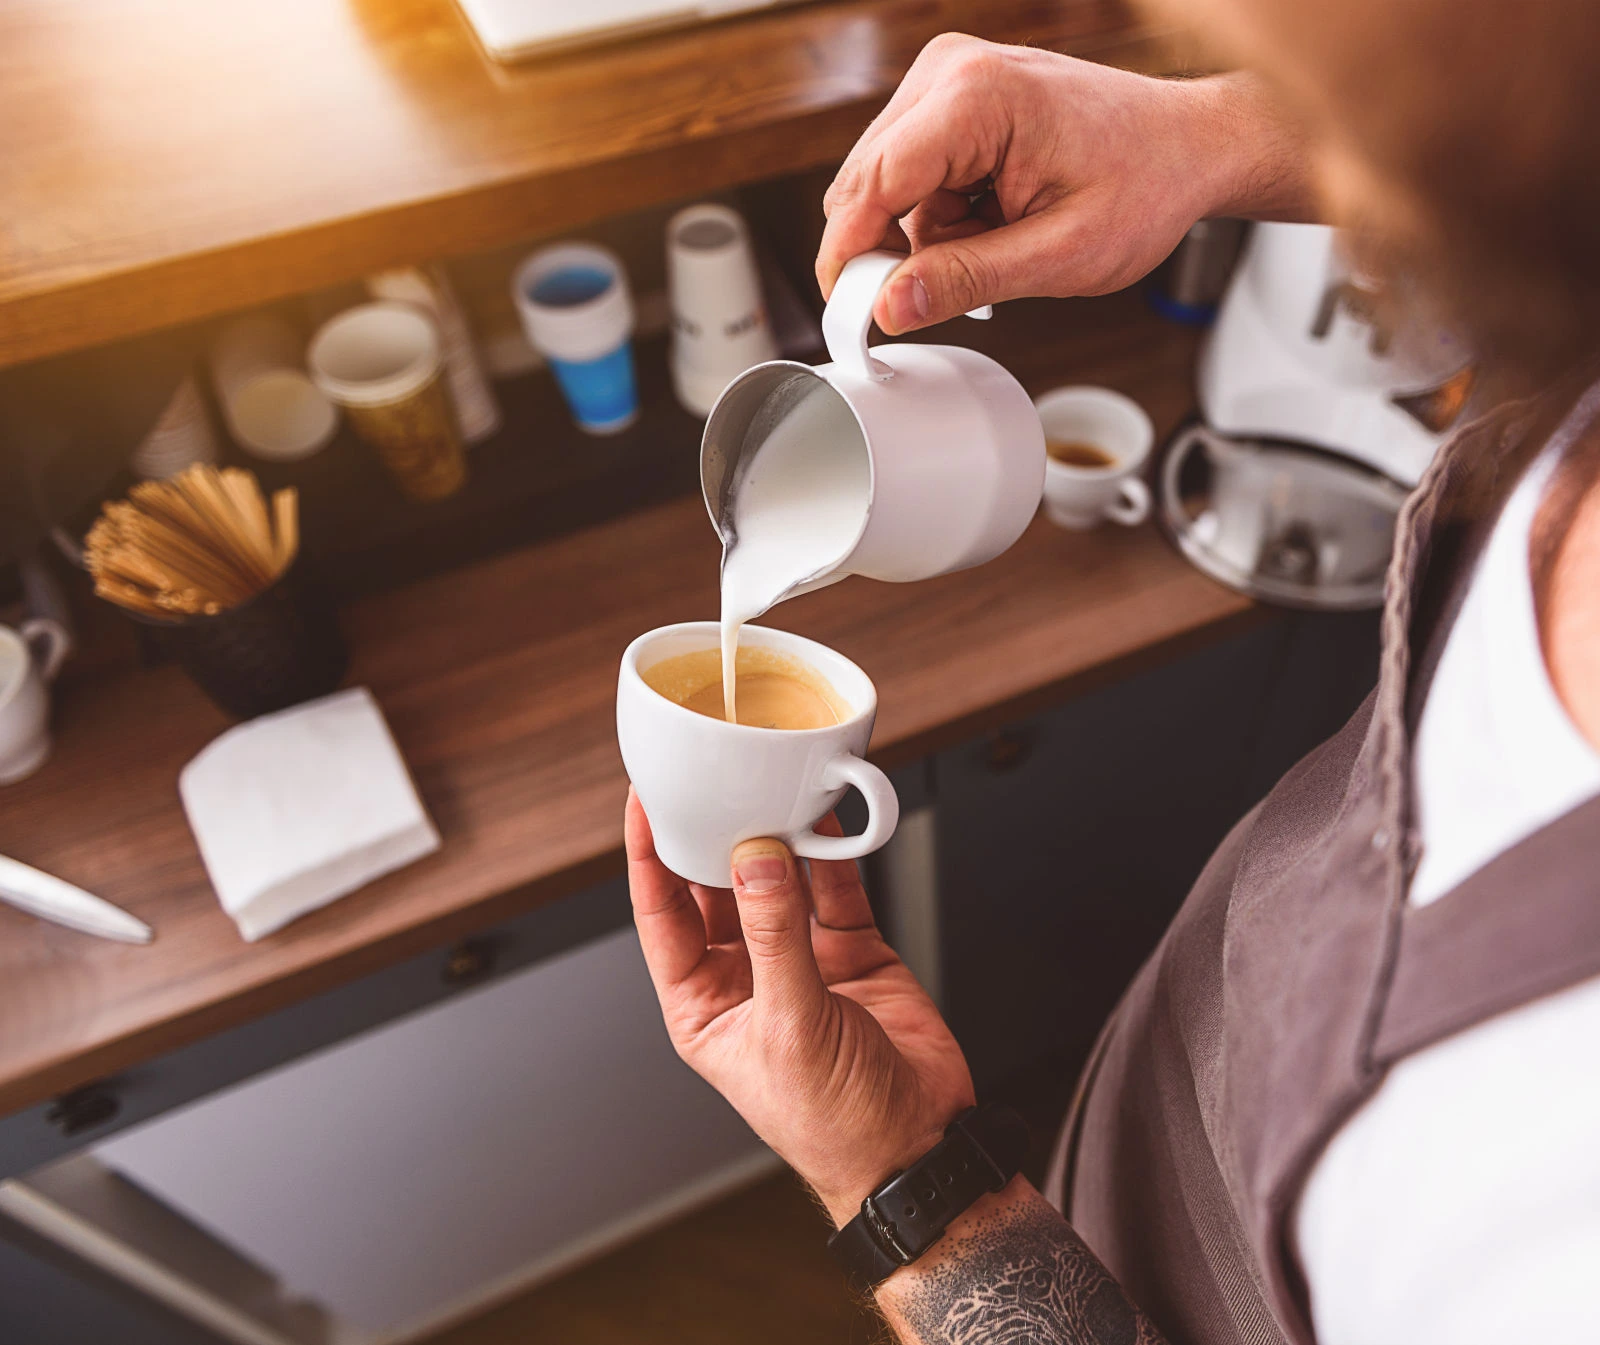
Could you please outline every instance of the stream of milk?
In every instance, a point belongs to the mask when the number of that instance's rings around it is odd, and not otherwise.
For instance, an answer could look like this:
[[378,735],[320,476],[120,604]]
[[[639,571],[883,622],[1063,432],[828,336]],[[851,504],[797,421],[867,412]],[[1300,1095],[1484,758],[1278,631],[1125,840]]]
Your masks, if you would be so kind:
[[849,406],[831,389],[821,388],[798,403],[774,428],[735,482],[732,512],[735,538],[725,551],[721,577],[720,635],[725,719],[737,723],[735,689],[738,641],[741,626],[764,613],[793,587],[839,562],[853,546],[865,522],[870,494],[870,469],[863,434]]

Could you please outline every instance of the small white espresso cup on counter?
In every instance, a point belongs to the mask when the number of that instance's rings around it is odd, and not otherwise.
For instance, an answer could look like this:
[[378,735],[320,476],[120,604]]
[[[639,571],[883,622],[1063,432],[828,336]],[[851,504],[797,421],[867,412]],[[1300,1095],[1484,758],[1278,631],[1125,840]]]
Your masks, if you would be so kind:
[[[637,638],[623,654],[617,698],[618,739],[625,766],[651,824],[657,854],[669,870],[690,881],[719,888],[731,885],[731,852],[740,842],[757,837],[781,838],[799,857],[852,860],[878,849],[890,838],[898,822],[899,804],[892,785],[881,770],[864,759],[877,708],[875,688],[861,668],[825,646],[786,632],[746,624],[740,633],[740,647],[771,650],[801,662],[822,676],[852,712],[843,722],[822,728],[783,730],[733,724],[695,712],[653,690],[640,675],[664,660],[719,647],[719,627],[714,621],[662,627]],[[853,784],[865,796],[869,815],[864,833],[850,837],[822,836],[813,829]]]
[[52,620],[43,618],[25,621],[18,630],[0,624],[0,785],[14,783],[30,775],[42,765],[50,751],[48,683],[53,679],[70,648],[70,639],[64,627]]
[[[1148,489],[1138,475],[1153,446],[1154,432],[1149,417],[1134,400],[1104,387],[1071,386],[1056,389],[1034,400],[1049,450],[1042,503],[1048,519],[1065,528],[1086,531],[1107,518],[1129,527],[1147,519],[1151,502]],[[1081,465],[1057,460],[1055,445],[1078,444],[1098,450],[1108,461],[1100,465]]]

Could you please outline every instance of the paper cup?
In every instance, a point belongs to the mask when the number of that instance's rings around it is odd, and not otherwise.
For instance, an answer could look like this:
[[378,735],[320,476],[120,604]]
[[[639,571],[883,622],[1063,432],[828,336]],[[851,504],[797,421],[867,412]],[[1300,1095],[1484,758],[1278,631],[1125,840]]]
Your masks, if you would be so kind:
[[578,428],[597,435],[617,433],[632,424],[639,412],[630,340],[635,317],[626,274],[619,258],[609,250],[592,244],[561,244],[532,253],[515,271],[512,282],[513,299],[530,342],[550,364]]
[[465,453],[445,381],[441,342],[436,326],[424,312],[409,304],[385,301],[353,307],[324,324],[313,340],[307,358],[317,387],[343,408],[357,434],[377,452],[404,492],[419,500],[440,499],[457,491],[466,479]]
[[163,414],[135,452],[129,464],[138,476],[148,479],[167,479],[195,464],[215,464],[219,457],[218,444],[195,377],[191,375],[181,381]]
[[728,382],[752,366],[775,358],[779,351],[768,320],[762,289],[745,222],[736,211],[718,204],[700,204],[677,212],[667,225],[667,266],[672,318],[671,366],[676,394],[683,405],[694,414],[705,417]]
[[209,362],[217,395],[230,435],[246,451],[268,460],[294,460],[309,456],[328,444],[337,427],[337,410],[307,376],[303,366],[303,347],[298,333],[287,321],[271,315],[255,315],[234,320],[221,330],[211,350]]
[[440,333],[445,370],[460,433],[469,446],[493,436],[502,422],[501,412],[465,316],[448,278],[441,267],[391,269],[368,277],[364,285],[372,299],[405,302],[423,309],[432,317]]

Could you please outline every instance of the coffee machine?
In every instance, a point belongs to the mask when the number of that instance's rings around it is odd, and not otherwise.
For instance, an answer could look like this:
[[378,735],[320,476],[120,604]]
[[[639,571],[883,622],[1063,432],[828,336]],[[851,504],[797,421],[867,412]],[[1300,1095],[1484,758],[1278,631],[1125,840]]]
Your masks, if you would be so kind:
[[1257,224],[1247,242],[1198,362],[1199,419],[1181,429],[1168,446],[1158,473],[1158,517],[1185,555],[1214,577],[1254,596],[1296,607],[1348,609],[1377,605],[1399,507],[1458,418],[1472,383],[1466,348],[1452,334],[1420,321],[1396,321],[1373,283],[1353,264],[1334,230],[1316,224]]

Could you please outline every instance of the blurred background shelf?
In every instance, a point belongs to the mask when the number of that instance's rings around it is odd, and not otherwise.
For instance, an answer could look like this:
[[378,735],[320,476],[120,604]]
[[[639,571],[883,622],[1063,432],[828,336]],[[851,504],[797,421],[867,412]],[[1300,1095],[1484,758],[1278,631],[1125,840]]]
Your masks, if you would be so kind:
[[0,253],[0,367],[164,328],[346,280],[386,266],[434,259],[573,228],[605,215],[839,161],[927,40],[948,30],[1062,50],[1145,71],[1176,72],[1190,62],[1180,33],[1136,18],[1122,0],[829,0],[506,67],[485,58],[453,0],[282,0],[270,5],[219,5],[206,0],[13,0],[0,10],[0,121],[8,130],[0,177],[7,218]]
[[[257,472],[266,488],[295,484],[302,494],[304,546],[326,584],[346,598],[390,589],[522,546],[548,540],[699,491],[698,454],[703,423],[680,407],[670,388],[664,334],[635,342],[641,413],[637,423],[617,435],[594,437],[576,428],[549,373],[543,370],[496,384],[505,419],[498,433],[469,452],[469,479],[458,495],[422,504],[405,497],[373,453],[345,427],[330,448],[298,464],[273,464],[235,454],[235,460]],[[1198,335],[1151,316],[1137,291],[1075,302],[1025,301],[1004,305],[993,322],[951,324],[908,339],[965,344],[992,354],[1033,391],[1081,378],[1140,389],[1162,414],[1180,415],[1189,408],[1188,376]]]

